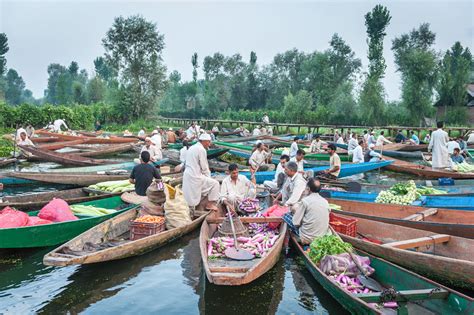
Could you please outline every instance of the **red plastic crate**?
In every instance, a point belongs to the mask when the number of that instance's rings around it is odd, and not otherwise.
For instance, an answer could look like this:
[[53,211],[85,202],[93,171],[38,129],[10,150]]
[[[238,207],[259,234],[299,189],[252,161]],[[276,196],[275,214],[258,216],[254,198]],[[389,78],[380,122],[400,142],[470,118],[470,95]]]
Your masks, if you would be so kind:
[[130,240],[135,240],[143,238],[152,235],[156,234],[165,230],[166,229],[165,222],[161,223],[162,224],[154,223],[138,222],[134,222],[132,221],[130,225]]
[[[350,236],[355,237],[357,233],[357,219],[350,219],[338,216],[332,213],[330,213],[330,224],[331,226],[336,232]],[[343,224],[332,224],[336,221],[338,221],[342,223]]]

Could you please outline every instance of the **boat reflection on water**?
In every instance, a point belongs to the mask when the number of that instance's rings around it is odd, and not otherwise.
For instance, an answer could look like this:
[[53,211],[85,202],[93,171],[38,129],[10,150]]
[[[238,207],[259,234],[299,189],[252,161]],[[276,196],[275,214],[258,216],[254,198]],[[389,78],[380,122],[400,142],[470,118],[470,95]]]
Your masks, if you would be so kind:
[[284,279],[285,275],[284,260],[282,255],[276,265],[268,272],[249,284],[240,286],[220,286],[210,283],[207,279],[204,271],[202,271],[199,293],[199,308],[200,314],[275,314],[282,299]]

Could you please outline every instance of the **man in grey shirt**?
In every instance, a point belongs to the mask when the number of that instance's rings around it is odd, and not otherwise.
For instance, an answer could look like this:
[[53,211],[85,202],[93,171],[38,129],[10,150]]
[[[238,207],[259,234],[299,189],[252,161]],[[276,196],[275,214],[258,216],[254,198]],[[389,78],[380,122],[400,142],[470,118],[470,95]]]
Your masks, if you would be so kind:
[[320,181],[310,178],[307,184],[310,194],[302,199],[300,203],[291,208],[293,213],[292,219],[292,223],[296,229],[297,229],[300,243],[304,245],[310,244],[315,238],[323,236],[330,233],[329,224],[329,204],[326,199],[320,196],[319,193],[321,186]]

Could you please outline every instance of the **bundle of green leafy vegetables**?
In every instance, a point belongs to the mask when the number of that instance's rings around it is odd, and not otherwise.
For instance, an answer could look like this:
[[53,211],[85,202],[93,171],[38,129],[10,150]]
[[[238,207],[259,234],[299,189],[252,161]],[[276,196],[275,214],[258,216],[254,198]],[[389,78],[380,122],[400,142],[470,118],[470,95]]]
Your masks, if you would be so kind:
[[338,236],[334,235],[326,235],[315,239],[310,245],[309,256],[314,263],[318,263],[324,256],[329,255],[335,255],[340,254],[352,249],[352,246],[348,243],[342,241]]

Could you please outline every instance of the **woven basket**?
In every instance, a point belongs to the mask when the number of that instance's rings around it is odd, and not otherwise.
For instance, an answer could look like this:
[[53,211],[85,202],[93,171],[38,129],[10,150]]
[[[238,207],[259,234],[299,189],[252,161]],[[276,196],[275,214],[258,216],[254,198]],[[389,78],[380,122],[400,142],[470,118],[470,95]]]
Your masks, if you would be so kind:
[[[236,235],[237,237],[241,236],[245,236],[245,237],[249,236],[249,234],[248,230],[241,221],[239,217],[233,217],[233,221],[235,229]],[[233,235],[230,221],[228,217],[226,217],[223,222],[221,226],[219,228],[218,232],[220,236],[233,237]]]

